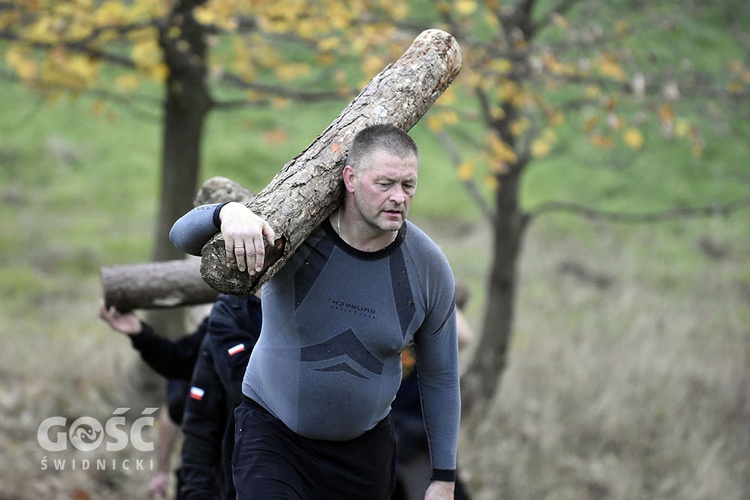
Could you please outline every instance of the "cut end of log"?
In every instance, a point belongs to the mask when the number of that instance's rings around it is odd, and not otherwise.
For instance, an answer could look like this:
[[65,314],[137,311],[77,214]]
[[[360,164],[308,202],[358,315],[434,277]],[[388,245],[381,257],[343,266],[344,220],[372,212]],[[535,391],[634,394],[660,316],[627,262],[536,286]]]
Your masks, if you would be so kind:
[[453,35],[445,31],[436,28],[426,30],[419,34],[411,46],[421,50],[435,50],[439,55],[438,60],[444,61],[446,68],[446,76],[452,79],[458,74],[462,66],[462,52],[460,46]]

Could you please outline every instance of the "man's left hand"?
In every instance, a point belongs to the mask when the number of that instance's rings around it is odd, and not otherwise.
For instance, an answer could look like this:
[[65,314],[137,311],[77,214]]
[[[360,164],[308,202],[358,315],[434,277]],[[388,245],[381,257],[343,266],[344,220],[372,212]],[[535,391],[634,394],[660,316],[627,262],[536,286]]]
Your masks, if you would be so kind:
[[453,500],[455,491],[455,482],[439,481],[432,481],[426,491],[425,496],[425,500]]

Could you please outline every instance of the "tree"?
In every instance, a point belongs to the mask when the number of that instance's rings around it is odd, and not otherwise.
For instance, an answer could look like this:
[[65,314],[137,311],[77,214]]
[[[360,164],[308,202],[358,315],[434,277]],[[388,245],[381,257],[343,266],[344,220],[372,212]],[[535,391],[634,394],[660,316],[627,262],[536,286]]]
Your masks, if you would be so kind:
[[[172,223],[189,209],[199,180],[204,123],[210,111],[234,106],[271,105],[281,99],[331,99],[353,91],[342,82],[320,86],[321,76],[312,71],[313,60],[319,68],[336,63],[335,48],[345,46],[340,38],[341,30],[362,13],[341,3],[280,5],[276,2],[264,1],[248,4],[229,1],[179,0],[167,3],[151,0],[137,0],[132,2],[83,0],[44,1],[7,0],[0,3],[0,39],[7,40],[6,59],[18,79],[53,100],[64,94],[96,93],[102,97],[95,110],[101,112],[108,99],[138,104],[145,96],[135,92],[141,87],[150,96],[149,81],[163,85],[162,118],[161,190],[152,257],[156,261],[176,259],[181,256],[166,238]],[[185,327],[175,314],[158,314],[148,318],[160,331],[175,335],[182,333]],[[306,61],[294,60],[290,53],[308,53]],[[289,82],[302,82],[297,86],[282,86]],[[221,92],[211,89],[211,85],[224,88]],[[216,53],[210,58],[209,49],[214,48]]]
[[[589,217],[603,216],[602,207],[588,207],[578,203],[549,203],[525,210],[521,199],[521,183],[531,164],[549,155],[558,141],[556,132],[566,120],[579,119],[578,126],[595,147],[617,154],[646,148],[645,130],[656,127],[664,138],[681,140],[698,156],[705,145],[701,129],[694,121],[706,99],[716,103],[739,104],[750,95],[750,70],[745,63],[750,45],[742,33],[742,19],[735,16],[740,4],[727,3],[725,13],[737,51],[711,61],[692,61],[690,53],[655,54],[638,38],[654,36],[654,32],[679,32],[679,27],[668,15],[681,8],[688,18],[701,19],[701,7],[677,0],[648,11],[653,17],[638,17],[640,1],[612,2],[518,0],[513,2],[464,0],[435,2],[436,25],[454,34],[464,51],[465,66],[454,88],[462,97],[460,107],[442,99],[438,104],[441,111],[433,112],[427,122],[453,155],[459,179],[469,186],[490,222],[493,231],[492,258],[487,284],[487,302],[478,345],[462,380],[463,413],[471,428],[496,393],[506,364],[514,317],[518,264],[527,227],[534,217],[552,210],[570,210]],[[730,204],[731,210],[748,204],[748,198]],[[491,191],[491,203],[479,195],[485,189]],[[684,215],[703,213],[701,208],[686,210]],[[479,151],[461,156],[459,150]],[[417,20],[402,28],[421,25]],[[466,99],[473,99],[474,107],[466,104]],[[618,220],[619,215],[605,215]]]

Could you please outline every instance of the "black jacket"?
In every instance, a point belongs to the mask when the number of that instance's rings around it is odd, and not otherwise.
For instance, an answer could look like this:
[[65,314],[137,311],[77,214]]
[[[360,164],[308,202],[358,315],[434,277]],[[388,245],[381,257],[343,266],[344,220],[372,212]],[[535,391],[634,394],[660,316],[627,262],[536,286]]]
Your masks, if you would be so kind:
[[234,408],[242,401],[241,384],[250,354],[260,334],[261,320],[260,300],[256,296],[242,297],[220,295],[209,317],[208,331],[202,344],[193,375],[190,391],[182,424],[184,437],[178,499],[195,499],[236,498],[231,471],[231,460],[234,447]]

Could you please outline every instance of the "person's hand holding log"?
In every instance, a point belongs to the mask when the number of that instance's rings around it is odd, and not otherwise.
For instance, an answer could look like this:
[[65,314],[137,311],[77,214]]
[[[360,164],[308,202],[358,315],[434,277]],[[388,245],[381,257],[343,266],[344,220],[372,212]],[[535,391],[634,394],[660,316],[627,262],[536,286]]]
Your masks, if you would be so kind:
[[221,233],[224,240],[227,259],[236,262],[238,268],[241,272],[248,271],[249,275],[253,275],[263,269],[265,254],[265,242],[273,246],[275,238],[275,233],[269,224],[263,219],[251,211],[243,204],[232,202],[225,205],[220,211]]

